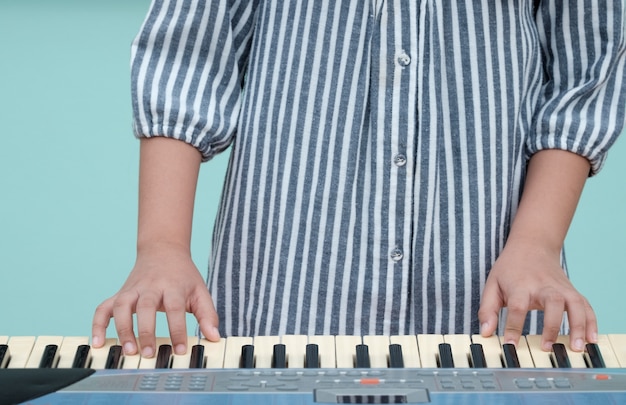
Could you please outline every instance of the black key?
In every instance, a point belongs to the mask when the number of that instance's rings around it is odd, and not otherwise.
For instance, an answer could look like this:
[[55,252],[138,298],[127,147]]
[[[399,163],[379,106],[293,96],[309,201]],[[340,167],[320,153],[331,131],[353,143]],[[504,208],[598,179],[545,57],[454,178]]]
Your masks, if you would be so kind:
[[242,351],[239,368],[254,368],[254,346],[252,345],[243,345],[242,347]]
[[586,357],[591,368],[606,368],[603,358],[598,345],[594,343],[587,343],[585,349]]
[[556,343],[552,345],[552,357],[555,367],[560,368],[571,368],[571,364],[564,344],[560,343]]
[[287,368],[286,350],[286,346],[283,344],[275,344],[273,348],[272,364],[272,368]]
[[441,368],[454,368],[454,363],[452,354],[451,345],[447,343],[442,343],[438,345],[439,349],[439,364]]
[[39,364],[39,368],[54,368],[56,365],[58,345],[50,344],[45,347],[42,357]]
[[3,344],[1,345],[0,346],[0,368],[6,368],[8,364],[10,356],[10,353],[9,348],[7,344]]
[[110,347],[106,362],[105,363],[105,369],[117,369],[121,368],[123,357],[122,346],[118,345],[114,345]]
[[75,356],[72,364],[72,368],[85,368],[89,365],[90,353],[90,345],[78,345]]
[[481,344],[472,343],[470,346],[471,360],[473,368],[487,368],[486,360],[483,349]]
[[508,343],[502,345],[502,347],[504,358],[504,366],[507,368],[520,368],[521,366],[517,355],[515,345]]
[[403,354],[401,345],[397,344],[389,344],[389,368],[404,368]]
[[172,357],[172,346],[169,344],[160,345],[157,353],[157,357],[155,367],[157,369],[166,369],[170,368],[171,361]]
[[192,348],[190,360],[189,368],[192,369],[204,368],[204,345],[193,345]]
[[319,349],[318,344],[306,344],[305,361],[305,368],[320,368]]
[[370,362],[369,351],[368,346],[363,344],[356,345],[356,359],[355,368],[371,368]]

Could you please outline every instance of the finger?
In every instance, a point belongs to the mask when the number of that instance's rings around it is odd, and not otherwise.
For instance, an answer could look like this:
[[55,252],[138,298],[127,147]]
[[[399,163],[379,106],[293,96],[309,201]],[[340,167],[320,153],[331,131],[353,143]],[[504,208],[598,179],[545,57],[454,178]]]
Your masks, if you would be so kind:
[[593,343],[598,343],[598,330],[597,319],[595,313],[593,309],[587,300],[585,300],[586,324],[587,322],[586,329],[586,338],[588,342]]
[[155,335],[156,319],[156,313],[160,303],[160,298],[157,294],[151,293],[146,293],[140,297],[137,303],[136,313],[137,315],[137,326],[139,342],[141,349],[141,356],[150,358],[154,356],[156,352],[156,339]]
[[493,335],[496,330],[498,322],[499,313],[504,304],[501,296],[499,292],[499,288],[497,283],[487,280],[481,299],[480,307],[478,313],[478,317],[480,325],[480,334],[485,337]]
[[109,298],[99,305],[96,309],[92,323],[92,344],[95,349],[103,346],[106,338],[106,330],[110,322],[110,320],[113,315],[113,298]]
[[575,351],[579,352],[583,351],[586,336],[587,320],[586,300],[580,295],[576,294],[575,296],[567,301],[566,307],[570,330],[570,348]]
[[507,314],[504,335],[504,343],[508,343],[517,346],[517,345],[522,334],[523,328],[529,308],[529,300],[525,297],[511,297],[507,303]]
[[114,303],[113,310],[114,321],[119,341],[123,348],[125,354],[132,355],[137,353],[137,343],[135,337],[133,326],[133,316],[136,299],[135,295],[126,293],[126,294],[119,294]]
[[[541,346],[544,351],[552,351],[552,345],[556,342],[561,326],[563,318],[563,314],[565,309],[565,298],[556,290],[543,297],[544,318],[544,322],[542,336],[542,341]],[[578,327],[580,327],[580,322],[578,322]]]
[[191,310],[198,322],[202,334],[210,341],[218,341],[220,338],[220,334],[218,329],[219,323],[219,319],[214,306],[213,301],[205,286],[200,286],[191,302]]
[[164,304],[172,345],[176,354],[185,354],[187,349],[187,338],[186,315],[184,298],[178,296],[176,297],[170,297],[164,298]]

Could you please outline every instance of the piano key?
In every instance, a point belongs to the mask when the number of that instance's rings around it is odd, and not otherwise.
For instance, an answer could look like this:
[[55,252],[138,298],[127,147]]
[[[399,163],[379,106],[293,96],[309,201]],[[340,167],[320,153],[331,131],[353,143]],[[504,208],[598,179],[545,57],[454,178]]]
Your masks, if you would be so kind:
[[109,352],[112,346],[117,344],[117,338],[107,338],[103,346],[99,348],[91,348],[91,357],[92,359],[90,367],[94,369],[105,369],[106,364]]
[[205,368],[209,368],[211,369],[224,367],[224,361],[226,345],[226,338],[220,338],[220,340],[216,342],[209,341],[205,338],[202,338],[199,343],[204,346],[205,358]]
[[354,368],[355,362],[355,350],[356,346],[362,343],[362,338],[359,336],[353,336],[339,335],[335,337],[335,342],[336,364],[337,368]]
[[169,369],[171,364],[172,356],[172,348],[171,344],[161,344],[158,348],[158,352],[157,352],[155,368],[158,369]]
[[389,346],[390,342],[388,336],[376,335],[367,335],[363,337],[363,344],[367,345],[369,353],[370,368],[387,368],[389,361]]
[[620,368],[620,364],[617,358],[610,341],[609,335],[598,335],[598,339],[597,344],[600,351],[602,355],[606,368]]
[[287,368],[304,368],[305,357],[306,353],[306,346],[308,343],[308,337],[305,335],[285,335],[281,337],[281,343],[286,346],[286,350]]
[[272,357],[271,368],[287,368],[286,347],[284,344],[276,344],[273,348],[273,353]]
[[224,352],[224,357],[223,368],[239,368],[241,359],[242,349],[244,345],[253,345],[253,337],[230,337],[226,340],[226,344]]
[[356,345],[355,350],[356,355],[354,368],[370,368],[371,365],[368,346],[364,344]]
[[564,343],[554,343],[552,346],[552,357],[553,363],[556,368],[571,368],[571,364]]
[[[125,358],[124,363],[127,361],[131,361],[133,366],[137,365],[137,360],[139,360],[138,366],[134,367],[140,369],[155,369],[165,361],[164,359],[160,359],[161,363],[157,364],[159,361],[159,352],[161,347],[165,345],[169,345],[170,347],[169,355],[171,356],[171,341],[169,337],[157,337],[155,341],[156,343],[156,352],[154,356],[149,358],[139,355],[140,357]],[[188,358],[185,362],[185,369],[189,362]],[[161,356],[166,356],[167,352],[163,352],[165,353]]]
[[482,345],[475,343],[470,344],[471,364],[472,368],[487,368],[487,364],[485,356]]
[[533,361],[533,357],[531,354],[529,342],[527,340],[523,335],[520,339],[516,348],[516,352],[518,357],[519,363],[522,368],[532,368],[537,367]]
[[397,336],[390,336],[389,340],[391,344],[399,344],[402,349],[402,353],[403,357],[404,367],[409,368],[417,368],[421,367],[420,354],[418,348],[416,335],[399,335]]
[[244,345],[241,349],[241,355],[240,357],[239,368],[254,368],[254,345]]
[[580,352],[576,352],[570,348],[570,340],[568,335],[558,335],[556,342],[564,345],[567,354],[572,368],[588,368],[585,360],[585,355],[584,350]]
[[319,347],[317,344],[309,343],[306,347],[305,368],[320,368],[320,364]]
[[336,343],[334,336],[314,335],[308,337],[308,343],[317,345],[319,349],[319,366],[322,368],[333,368],[337,367],[336,362],[336,351],[335,347]]
[[472,343],[471,339],[469,335],[459,334],[447,334],[443,336],[444,342],[450,344],[453,358],[454,368],[469,368],[470,366],[469,362],[470,354],[470,346]]
[[438,368],[438,359],[439,355],[438,350],[438,345],[445,342],[444,341],[443,335],[419,334],[417,336],[417,340],[421,363],[421,367],[426,368]]
[[196,344],[191,347],[191,353],[189,365],[189,369],[199,369],[204,368],[205,363],[204,360],[204,346],[200,344]]
[[626,334],[622,335],[614,334],[609,334],[608,337],[612,348],[616,358],[622,368],[626,368]]
[[553,368],[554,366],[552,360],[551,352],[544,351],[541,346],[542,335],[530,335],[526,337],[526,338],[533,362],[535,368]]
[[589,366],[591,368],[606,368],[599,346],[596,344],[591,343],[587,343],[585,347],[585,353],[588,360]]
[[455,366],[452,351],[451,345],[448,343],[441,343],[438,345],[439,357],[439,368],[454,368]]
[[503,344],[502,347],[504,359],[505,367],[508,368],[519,368],[521,367],[516,348],[513,344]]
[[58,361],[58,352],[59,346],[54,344],[49,344],[45,347],[40,359],[38,368],[55,368]]
[[480,344],[482,347],[483,353],[485,357],[487,368],[503,368],[502,349],[499,338],[496,334],[488,337],[484,337],[476,334],[471,337],[472,342],[475,344]]
[[[187,336],[187,351],[183,354],[175,354],[172,349],[172,355],[170,368],[175,369],[185,369],[190,368],[192,353],[192,347],[198,344],[198,336]],[[203,364],[205,359],[202,359]],[[171,344],[170,342],[166,344]]]
[[36,339],[29,357],[25,367],[28,368],[39,368],[40,363],[46,349],[47,345],[56,345],[57,347],[61,345],[63,338],[62,336],[40,336],[36,338]]
[[109,347],[109,351],[104,368],[107,369],[120,369],[123,358],[123,353],[122,346],[118,345],[113,345]]
[[9,348],[7,344],[0,344],[0,368],[6,368],[7,364],[8,364],[10,355]]
[[[78,347],[82,345],[88,345],[89,342],[89,338],[85,336],[79,337],[64,337],[58,351],[59,360],[56,368],[73,368],[73,363],[74,363]],[[89,361],[89,357],[87,360]]]
[[86,368],[90,365],[91,355],[90,356],[91,347],[86,344],[77,347],[74,358],[72,363],[71,368]]
[[255,347],[254,353],[255,361],[255,368],[271,368],[273,360],[273,349],[276,344],[280,344],[281,339],[280,336],[258,336],[253,338],[253,343]]
[[404,362],[402,350],[402,345],[395,343],[389,345],[389,368],[404,368]]

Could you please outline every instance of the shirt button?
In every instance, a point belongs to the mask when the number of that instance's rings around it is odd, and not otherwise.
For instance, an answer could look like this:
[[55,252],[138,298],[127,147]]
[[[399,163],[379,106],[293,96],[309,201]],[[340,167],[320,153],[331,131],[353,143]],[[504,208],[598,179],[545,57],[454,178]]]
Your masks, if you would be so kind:
[[411,61],[411,59],[409,55],[405,52],[404,51],[398,56],[397,61],[399,65],[404,67],[409,65]]
[[395,248],[390,252],[390,256],[393,261],[397,262],[403,259],[403,251],[399,248]]
[[406,156],[403,154],[399,154],[395,155],[393,160],[395,165],[399,167],[401,167],[405,165],[406,163]]

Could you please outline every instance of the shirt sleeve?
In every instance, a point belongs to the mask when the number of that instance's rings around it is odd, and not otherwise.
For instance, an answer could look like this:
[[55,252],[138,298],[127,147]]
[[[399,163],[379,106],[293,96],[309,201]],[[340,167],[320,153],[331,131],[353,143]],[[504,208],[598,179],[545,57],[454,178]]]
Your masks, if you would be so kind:
[[537,11],[538,32],[542,46],[543,63],[545,82],[539,100],[539,107],[535,114],[535,125],[527,145],[529,155],[543,149],[562,149],[578,154],[588,159],[591,165],[591,176],[602,168],[608,150],[623,129],[626,90],[624,86],[625,72],[624,10],[623,0],[604,0],[592,1],[570,0],[542,0]]
[[132,43],[131,68],[131,83],[134,133],[138,137],[164,136],[179,139],[196,147],[206,161],[229,145],[235,133],[240,105],[240,99],[254,23],[254,1],[153,0],[143,25]]

